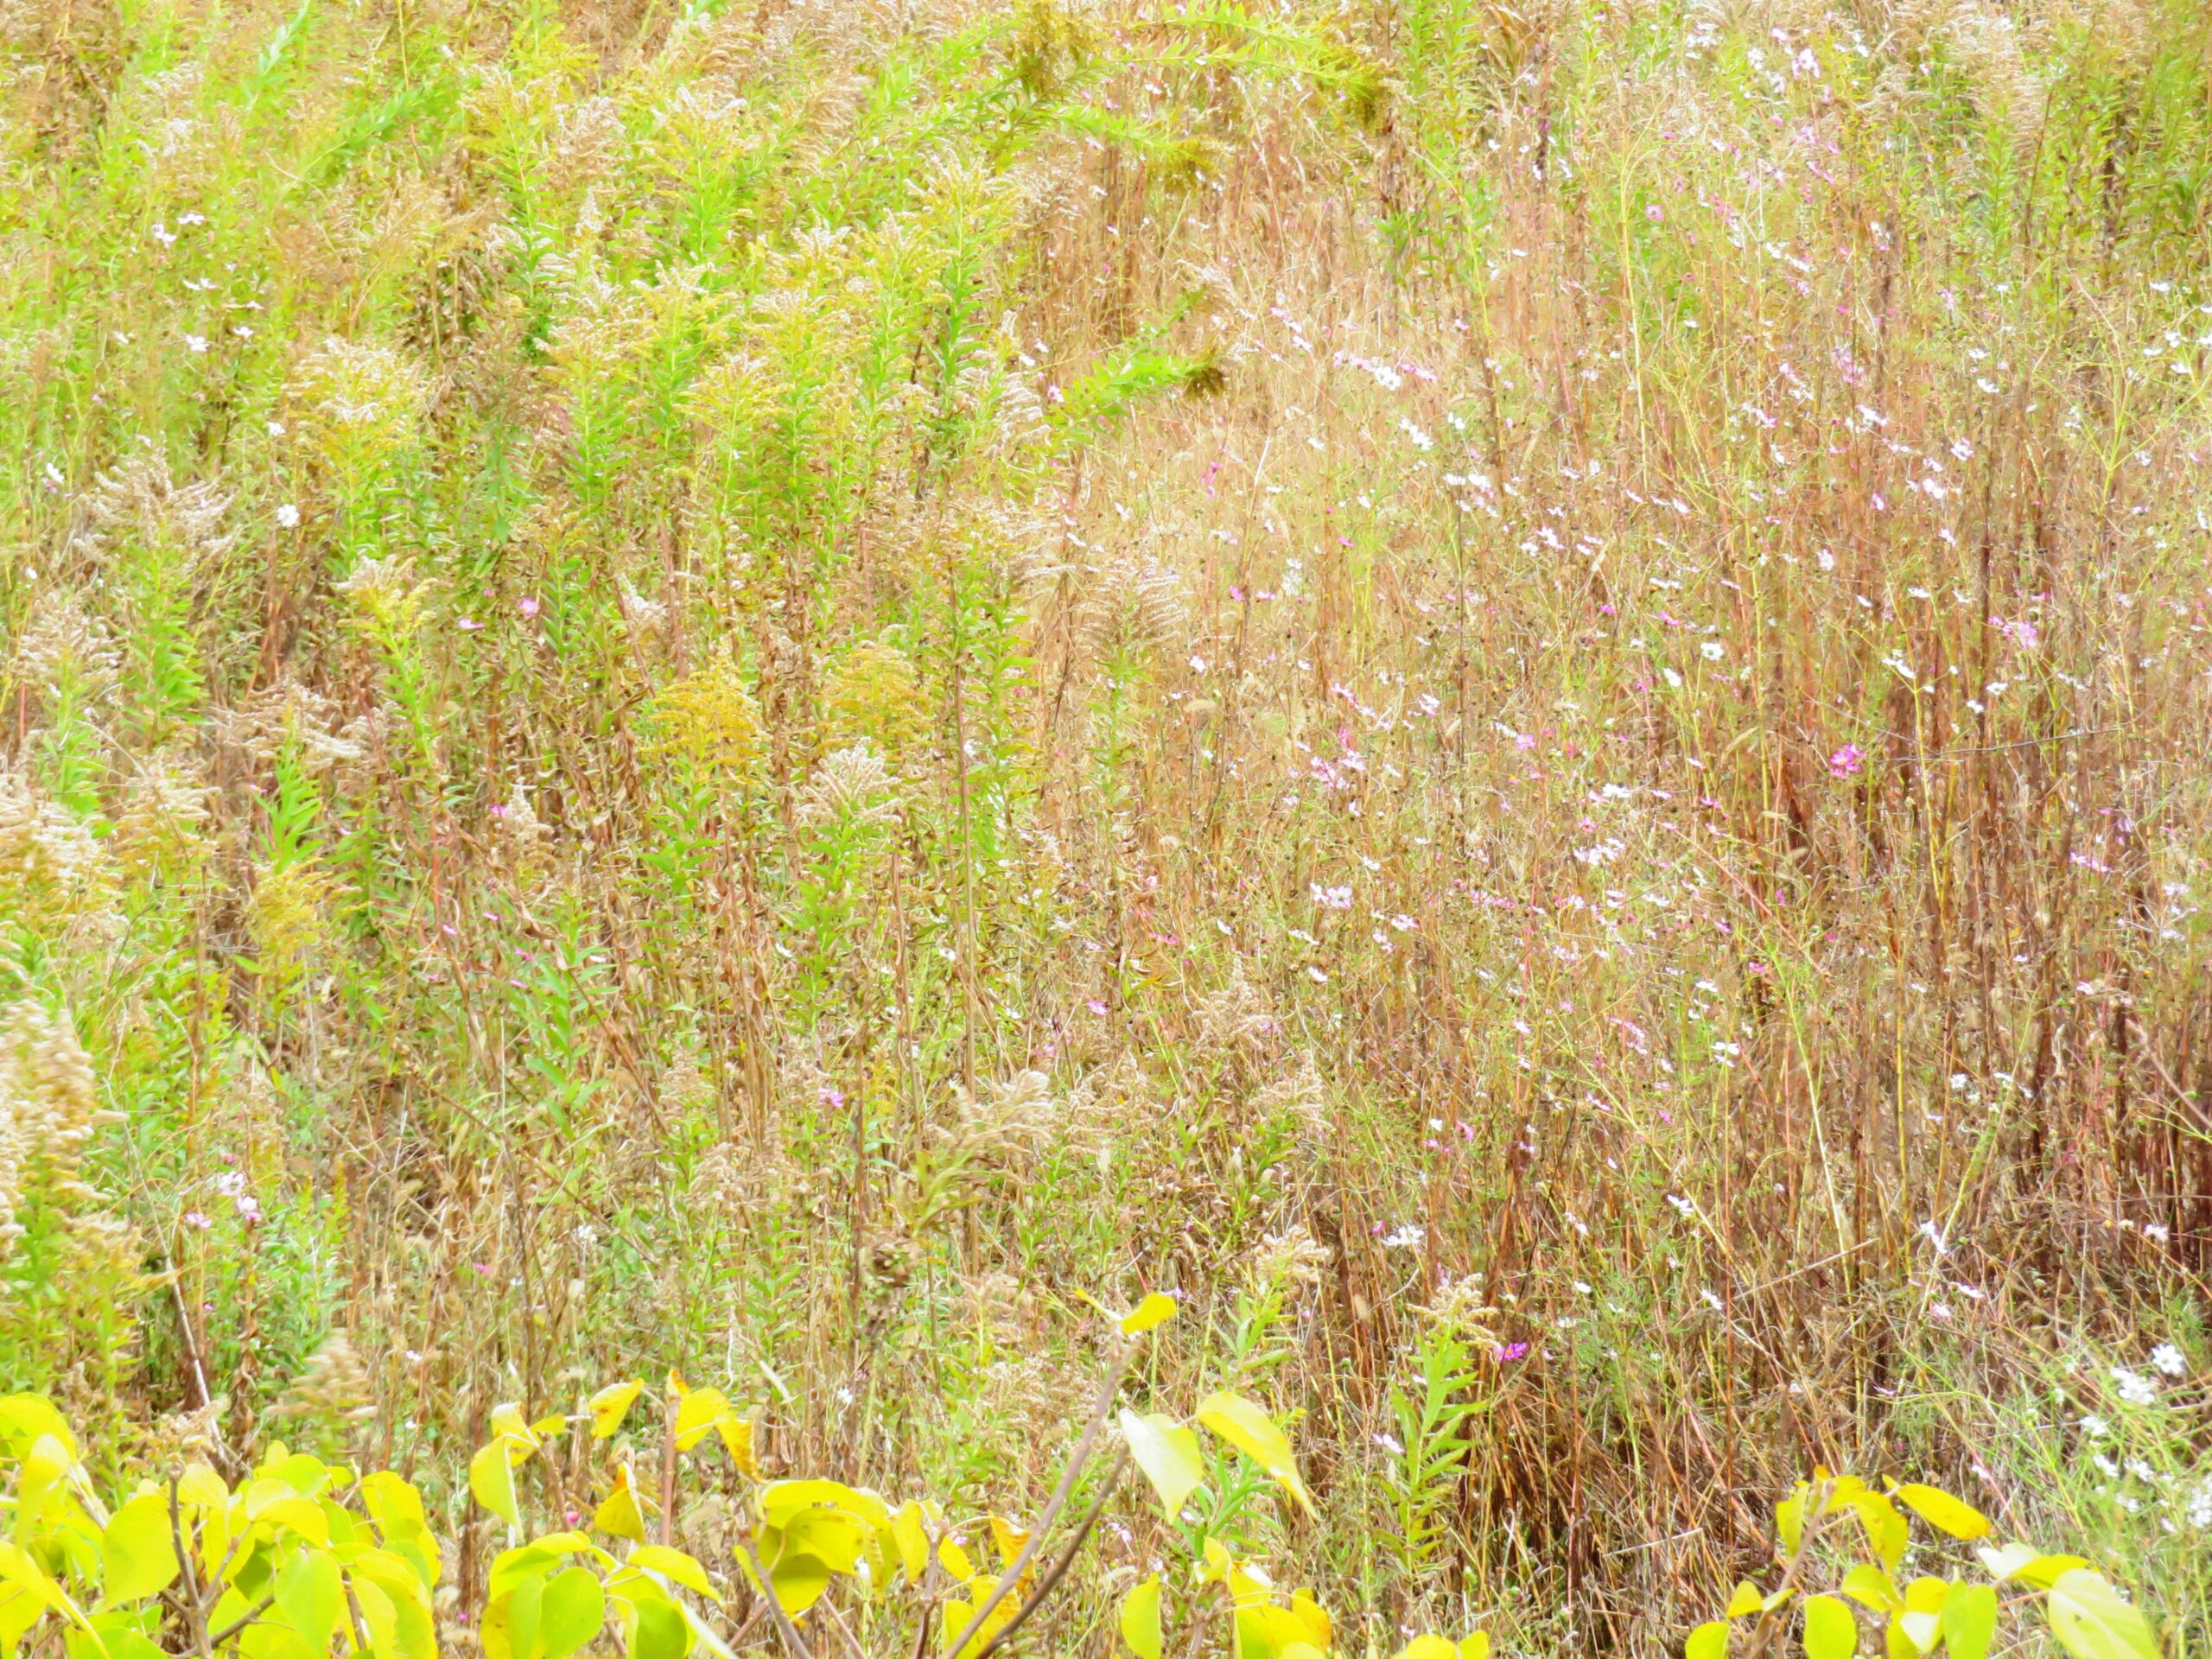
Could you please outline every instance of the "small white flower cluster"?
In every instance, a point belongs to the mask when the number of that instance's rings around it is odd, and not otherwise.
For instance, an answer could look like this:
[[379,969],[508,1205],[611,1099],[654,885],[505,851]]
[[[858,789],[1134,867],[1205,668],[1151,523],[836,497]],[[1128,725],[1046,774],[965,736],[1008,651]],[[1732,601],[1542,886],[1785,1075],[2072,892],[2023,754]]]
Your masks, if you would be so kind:
[[2157,1385],[2154,1380],[2126,1367],[2115,1365],[2109,1369],[2119,1397],[2126,1403],[2140,1406],[2154,1406],[2158,1400]]

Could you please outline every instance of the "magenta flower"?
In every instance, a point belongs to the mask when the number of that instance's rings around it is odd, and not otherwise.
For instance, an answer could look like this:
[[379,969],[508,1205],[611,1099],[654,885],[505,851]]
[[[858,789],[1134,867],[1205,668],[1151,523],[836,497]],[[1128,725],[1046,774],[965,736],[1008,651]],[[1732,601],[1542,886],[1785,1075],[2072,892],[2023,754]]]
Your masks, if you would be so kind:
[[1847,743],[1829,755],[1827,764],[1832,774],[1838,779],[1848,779],[1861,770],[1865,757],[1862,749],[1854,743]]

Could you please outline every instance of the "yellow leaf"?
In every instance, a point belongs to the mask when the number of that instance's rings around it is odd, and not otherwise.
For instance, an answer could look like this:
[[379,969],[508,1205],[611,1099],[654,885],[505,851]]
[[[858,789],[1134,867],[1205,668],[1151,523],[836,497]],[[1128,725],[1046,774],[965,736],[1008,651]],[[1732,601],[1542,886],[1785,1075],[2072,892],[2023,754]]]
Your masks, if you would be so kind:
[[752,1421],[726,1411],[716,1421],[715,1427],[735,1469],[749,1478],[759,1478],[759,1470],[753,1450],[753,1433]]
[[571,1567],[549,1578],[541,1594],[537,1651],[541,1659],[562,1659],[595,1639],[605,1624],[607,1607],[603,1587],[596,1575],[582,1567]]
[[1871,1548],[1885,1569],[1894,1573],[1910,1541],[1910,1528],[1904,1516],[1886,1497],[1878,1493],[1861,1490],[1850,1500],[1866,1529]]
[[1458,1659],[1458,1649],[1453,1643],[1442,1637],[1433,1634],[1423,1634],[1415,1637],[1397,1652],[1395,1659]]
[[1135,1586],[1123,1599],[1120,1613],[1120,1630],[1123,1641],[1140,1659],[1162,1659],[1163,1642],[1160,1611],[1162,1586],[1156,1575]]
[[636,1541],[643,1541],[645,1536],[644,1517],[626,1468],[617,1467],[613,1486],[594,1510],[592,1524],[595,1529]]
[[1728,1625],[1724,1620],[1713,1620],[1700,1624],[1690,1634],[1686,1642],[1684,1659],[1726,1659],[1728,1644]]
[[1130,1452],[1160,1497],[1167,1520],[1176,1520],[1188,1495],[1202,1482],[1203,1465],[1196,1434],[1162,1413],[1141,1416],[1124,1407],[1118,1420]]
[[1929,1524],[1955,1537],[1969,1540],[1986,1536],[1991,1529],[1991,1522],[1980,1512],[1961,1500],[1931,1485],[1908,1484],[1897,1487],[1895,1496]]
[[887,1527],[909,1584],[918,1580],[928,1567],[929,1545],[919,1504],[910,1499],[893,1514]]
[[1173,1298],[1162,1293],[1155,1292],[1144,1296],[1136,1307],[1118,1319],[1119,1329],[1124,1335],[1136,1335],[1150,1331],[1174,1316],[1179,1306]]
[[1491,1649],[1491,1637],[1487,1631],[1478,1630],[1470,1633],[1459,1643],[1459,1659],[1488,1659]]
[[652,1572],[710,1599],[715,1599],[714,1591],[702,1565],[689,1554],[667,1547],[645,1543],[632,1550],[627,1559],[627,1566]]
[[596,1440],[610,1439],[619,1430],[631,1407],[643,1391],[641,1381],[631,1380],[613,1384],[601,1389],[587,1402],[592,1419],[591,1434]]
[[680,1451],[688,1451],[717,1428],[720,1419],[728,1414],[728,1401],[720,1390],[707,1389],[687,1391],[681,1397],[675,1421],[676,1443]]
[[1840,1586],[1842,1593],[1873,1611],[1887,1613],[1901,1610],[1904,1605],[1903,1597],[1888,1574],[1872,1564],[1859,1562],[1847,1572]]
[[523,1416],[520,1406],[514,1402],[504,1402],[494,1407],[490,1415],[489,1425],[494,1438],[520,1441],[529,1449],[535,1449],[538,1437]]
[[508,1455],[508,1441],[499,1439],[480,1449],[471,1460],[469,1473],[470,1491],[482,1506],[505,1521],[511,1528],[519,1529],[520,1522],[512,1466]]
[[1787,1554],[1795,1555],[1800,1546],[1805,1517],[1806,1495],[1803,1484],[1800,1483],[1799,1488],[1792,1497],[1777,1505],[1776,1520],[1777,1537]]
[[938,1557],[946,1572],[957,1582],[966,1584],[976,1575],[972,1558],[956,1542],[948,1536],[938,1544]]
[[62,1446],[67,1459],[73,1463],[79,1456],[79,1446],[63,1415],[48,1400],[36,1394],[20,1393],[0,1398],[0,1445],[14,1455],[22,1456],[22,1449],[45,1437],[52,1437]]
[[2142,1612],[2122,1599],[2107,1579],[2094,1571],[2077,1567],[2063,1573],[2050,1587],[2046,1611],[2052,1633],[2075,1659],[2159,1659],[2160,1648],[2156,1636]]
[[1726,1616],[1732,1619],[1756,1613],[1762,1610],[1764,1599],[1758,1588],[1747,1580],[1738,1584],[1726,1608]]
[[1300,1476],[1288,1440],[1259,1407],[1240,1395],[1223,1391],[1208,1396],[1199,1403],[1196,1420],[1253,1459],[1283,1486],[1310,1516],[1316,1511]]
[[1980,1559],[1992,1577],[2001,1581],[2016,1581],[2037,1589],[2049,1589],[2065,1572],[2090,1565],[2084,1557],[2042,1554],[2026,1542],[2016,1541],[1997,1548],[1983,1548],[1977,1552]]
[[1998,1611],[1997,1594],[1991,1586],[1977,1584],[1955,1586],[1944,1605],[1941,1620],[1943,1644],[1949,1659],[1985,1659],[1996,1628]]
[[176,1491],[180,1508],[220,1508],[227,1503],[231,1496],[229,1488],[217,1473],[206,1462],[195,1462],[187,1466],[178,1479]]
[[102,1606],[109,1608],[159,1593],[175,1580],[179,1572],[166,1494],[145,1493],[118,1507],[105,1529],[102,1542]]
[[1804,1618],[1803,1642],[1806,1659],[1851,1659],[1858,1647],[1859,1633],[1856,1618],[1847,1604],[1834,1597],[1818,1594],[1807,1599]]
[[1028,1530],[1016,1528],[995,1513],[988,1517],[988,1524],[1002,1564],[1009,1567],[1026,1546],[1031,1535]]

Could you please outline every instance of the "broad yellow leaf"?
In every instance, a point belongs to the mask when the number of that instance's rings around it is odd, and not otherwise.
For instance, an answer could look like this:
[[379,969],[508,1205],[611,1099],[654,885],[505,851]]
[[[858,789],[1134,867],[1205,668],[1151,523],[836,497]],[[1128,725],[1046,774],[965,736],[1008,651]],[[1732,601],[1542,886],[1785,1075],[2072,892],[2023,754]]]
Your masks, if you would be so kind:
[[102,1535],[102,1606],[111,1607],[159,1593],[171,1584],[180,1573],[166,1494],[149,1492],[130,1499],[116,1510]]
[[1174,1522],[1191,1491],[1199,1484],[1203,1477],[1203,1462],[1195,1433],[1161,1413],[1140,1416],[1125,1408],[1120,1412],[1120,1426],[1133,1457],[1159,1496],[1167,1519]]
[[2101,1573],[2078,1567],[2062,1574],[2050,1588],[2046,1611],[2054,1637],[2077,1659],[2161,1659],[2157,1637],[2141,1611],[2121,1598],[2117,1590]]
[[1275,1478],[1310,1516],[1316,1511],[1297,1468],[1294,1457],[1287,1438],[1262,1408],[1235,1393],[1223,1392],[1211,1395],[1200,1402],[1196,1419],[1204,1426],[1227,1440]]
[[988,1529],[1002,1564],[1009,1567],[1028,1542],[1031,1534],[1027,1529],[1018,1529],[999,1516],[994,1514],[987,1517]]
[[1802,1538],[1805,1517],[1806,1495],[1804,1485],[1801,1483],[1796,1493],[1777,1506],[1777,1534],[1786,1554],[1794,1555],[1797,1553]]
[[1847,1604],[1834,1597],[1816,1594],[1807,1599],[1804,1611],[1803,1645],[1807,1659],[1849,1659],[1857,1650],[1859,1637],[1857,1620]]
[[1713,1620],[1700,1624],[1692,1630],[1686,1641],[1684,1659],[1726,1659],[1728,1642],[1728,1625],[1725,1620]]
[[918,1580],[927,1569],[929,1560],[929,1544],[920,1505],[911,1499],[895,1511],[888,1524],[888,1530],[909,1584]]
[[1458,1659],[1458,1649],[1447,1639],[1433,1634],[1422,1634],[1415,1637],[1397,1652],[1395,1659]]
[[593,1529],[612,1535],[641,1542],[645,1538],[645,1518],[626,1469],[617,1468],[614,1483],[604,1499],[595,1508],[592,1522]]
[[1941,1619],[1941,1635],[1948,1659],[1985,1659],[1995,1631],[1999,1606],[1995,1590],[1988,1585],[1955,1585],[1943,1605]]
[[689,1451],[716,1428],[720,1419],[730,1411],[726,1398],[719,1389],[705,1389],[685,1392],[679,1402],[675,1423],[676,1442],[679,1450]]
[[1746,1580],[1738,1584],[1726,1607],[1726,1616],[1732,1619],[1760,1612],[1764,1603],[1762,1592]]
[[518,1402],[504,1402],[494,1407],[490,1415],[489,1426],[494,1438],[518,1441],[530,1449],[535,1449],[538,1438],[536,1432],[524,1417]]
[[702,1564],[689,1554],[669,1547],[646,1544],[632,1550],[626,1564],[642,1570],[652,1572],[712,1599],[715,1594]]
[[1869,1563],[1859,1563],[1847,1573],[1840,1586],[1842,1592],[1871,1610],[1885,1613],[1899,1611],[1905,1605],[1903,1596],[1887,1573]]
[[1459,1659],[1488,1659],[1491,1649],[1491,1638],[1488,1631],[1478,1630],[1463,1637],[1459,1645]]
[[1980,1512],[1953,1496],[1929,1484],[1908,1484],[1897,1487],[1895,1495],[1925,1522],[1954,1537],[1970,1540],[1987,1535],[1992,1524]]
[[1141,1659],[1162,1659],[1163,1640],[1160,1608],[1162,1586],[1157,1575],[1137,1585],[1124,1597],[1120,1611],[1119,1626],[1123,1643]]
[[1885,1569],[1894,1574],[1910,1542],[1910,1528],[1904,1517],[1888,1498],[1878,1493],[1860,1490],[1852,1500],[1852,1507],[1856,1510],[1866,1531],[1870,1546]]
[[512,1464],[508,1455],[508,1442],[496,1440],[478,1451],[470,1463],[469,1482],[472,1493],[482,1506],[500,1517],[512,1528],[520,1529],[520,1518]]
[[324,1552],[311,1549],[299,1552],[277,1575],[272,1590],[276,1607],[306,1649],[317,1656],[326,1653],[344,1611],[344,1593],[339,1566],[334,1557]]
[[73,1463],[80,1454],[77,1440],[60,1412],[41,1395],[20,1393],[0,1398],[0,1446],[15,1457],[41,1438],[51,1437],[60,1445],[68,1461]]
[[537,1659],[563,1659],[593,1641],[604,1624],[606,1608],[604,1592],[597,1575],[583,1567],[572,1567],[552,1576],[545,1584],[540,1600]]
[[2018,1582],[2034,1588],[2049,1589],[2067,1572],[2090,1565],[2085,1558],[2071,1555],[2042,1554],[2029,1543],[2016,1541],[1996,1548],[1984,1548],[1978,1551],[1979,1558],[1992,1577],[2000,1581]]
[[1155,1291],[1145,1296],[1135,1307],[1118,1320],[1119,1330],[1125,1335],[1136,1335],[1150,1331],[1174,1316],[1179,1308],[1174,1298]]
[[641,1381],[631,1380],[613,1384],[601,1389],[591,1397],[588,1403],[592,1420],[591,1434],[596,1440],[609,1439],[619,1431],[631,1407],[643,1391]]

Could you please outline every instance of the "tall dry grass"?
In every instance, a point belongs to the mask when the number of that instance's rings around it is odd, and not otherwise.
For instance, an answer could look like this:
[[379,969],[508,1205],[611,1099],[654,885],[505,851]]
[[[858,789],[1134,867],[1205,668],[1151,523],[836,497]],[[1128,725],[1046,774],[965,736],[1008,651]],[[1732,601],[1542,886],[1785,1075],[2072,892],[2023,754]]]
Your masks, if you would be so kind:
[[[1290,1414],[1327,1521],[1262,1538],[1364,1619],[1346,1646],[1473,1611],[1530,1652],[1668,1642],[1766,1553],[1770,1498],[1811,1464],[1941,1476],[2012,1527],[2061,1526],[2124,1559],[2181,1653],[2207,1640],[2204,1273],[2212,1241],[2212,1054],[2203,938],[2212,29],[2188,3],[1408,3],[1269,9],[961,5],[78,4],[11,12],[4,196],[6,766],[0,830],[11,1058],[0,1153],[14,1224],[0,1370],[160,1446],[298,1434],[340,1332],[349,1379],[320,1431],[419,1477],[480,1577],[492,1546],[451,1472],[499,1400],[565,1401],[604,1376],[673,1363],[757,1402],[770,1465],[961,1494],[1038,1492],[1093,1371],[1077,1294],[1173,1287],[1187,1302],[1141,1394],[1226,1376]],[[1052,1639],[1103,1652],[1102,1581]],[[78,1044],[113,1128],[53,1079]],[[1133,1508],[1109,1562],[1148,1557]]]

